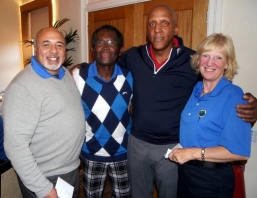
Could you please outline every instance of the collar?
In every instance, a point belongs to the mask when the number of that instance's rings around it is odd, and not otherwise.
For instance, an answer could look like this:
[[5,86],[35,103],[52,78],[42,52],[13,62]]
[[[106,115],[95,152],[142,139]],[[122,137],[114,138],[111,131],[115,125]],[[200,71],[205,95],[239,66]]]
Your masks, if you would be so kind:
[[31,64],[33,69],[37,74],[43,78],[48,78],[52,77],[56,78],[60,80],[64,77],[65,73],[65,71],[63,67],[61,66],[57,75],[53,75],[48,72],[36,59],[35,56],[32,56],[31,59]]
[[[176,36],[174,36],[173,40],[174,46],[175,48],[179,48],[180,47],[180,43],[183,43],[182,39],[180,37]],[[150,56],[154,62],[157,62],[157,63],[163,65],[161,64],[165,64],[164,63],[167,59],[161,63],[158,63],[158,62],[156,59],[153,52],[153,48],[150,42],[149,52]]]
[[[176,36],[175,35],[173,39],[174,47],[171,49],[169,57],[162,62],[160,64],[155,57],[153,52],[153,48],[151,43],[149,43],[149,50],[146,51],[150,51],[148,52],[150,57],[154,63],[155,67],[156,67],[156,71],[160,69],[169,59],[171,56],[171,54],[174,48],[175,48],[177,52],[176,56],[177,55],[181,52],[181,46],[183,43],[182,39],[180,37]],[[146,49],[147,49],[147,45],[146,44]]]
[[183,44],[183,42],[182,38],[179,37],[175,35],[173,39],[174,46],[176,47],[180,47],[181,44]]
[[[149,54],[155,65],[157,70],[163,65],[164,65],[168,58],[163,61],[164,62],[159,63],[155,57],[154,52],[153,54],[153,49],[152,44],[150,44],[149,49]],[[173,47],[171,50],[172,52]]]
[[[88,77],[97,77],[105,82],[107,82],[106,80],[101,77],[98,73],[96,63],[96,61],[95,61],[89,66],[88,73]],[[110,81],[118,75],[122,75],[123,74],[120,68],[117,64],[115,64],[114,69],[114,71],[110,79]]]
[[196,90],[194,94],[196,98],[203,100],[207,100],[210,97],[214,97],[220,95],[224,88],[230,84],[231,84],[231,81],[228,80],[224,77],[223,76],[215,87],[211,92],[207,93],[202,96],[203,84],[203,82],[202,81],[197,84],[196,86]]

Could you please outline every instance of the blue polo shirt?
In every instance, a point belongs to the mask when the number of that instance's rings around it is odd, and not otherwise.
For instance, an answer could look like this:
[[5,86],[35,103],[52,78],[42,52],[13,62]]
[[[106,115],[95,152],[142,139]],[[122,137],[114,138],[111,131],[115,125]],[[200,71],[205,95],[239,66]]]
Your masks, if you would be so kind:
[[61,80],[64,76],[65,75],[65,71],[63,67],[61,66],[57,75],[53,75],[48,72],[36,59],[35,56],[32,56],[31,59],[31,64],[33,69],[37,74],[43,78],[48,78],[53,77]]
[[[108,82],[106,80],[99,75],[97,70],[96,61],[94,61],[90,66],[88,70],[88,77],[97,77],[104,81],[104,82]],[[110,81],[118,75],[122,75],[123,74],[120,68],[117,64],[115,64],[113,73],[110,79]]]
[[182,146],[188,148],[195,147],[200,148],[205,147],[205,148],[218,146],[222,146],[228,149],[231,153],[249,157],[250,156],[251,134],[251,127],[249,123],[244,122],[241,118],[237,117],[237,114],[235,106],[238,104],[244,104],[247,102],[242,98],[243,92],[239,86],[234,85],[223,77],[218,83],[212,92],[201,96],[203,88],[203,82],[198,82],[193,91],[187,104],[182,112],[180,126],[180,142]]

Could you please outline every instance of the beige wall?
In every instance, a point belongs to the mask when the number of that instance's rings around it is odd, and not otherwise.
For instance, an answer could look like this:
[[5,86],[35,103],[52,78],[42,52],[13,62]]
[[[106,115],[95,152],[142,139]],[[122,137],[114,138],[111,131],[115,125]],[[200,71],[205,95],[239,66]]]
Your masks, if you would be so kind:
[[1,0],[0,13],[0,30],[1,34],[0,39],[0,90],[4,90],[7,86],[13,77],[21,70],[22,66],[21,46],[20,23],[19,6],[22,2],[18,0],[14,1],[15,0]]
[[31,38],[35,38],[36,35],[39,30],[45,27],[49,26],[49,14],[48,16],[49,11],[48,7],[45,7],[32,11],[30,15],[31,15]]
[[[224,0],[223,10],[222,25],[222,32],[230,35],[233,39],[236,51],[236,54],[239,66],[240,66],[239,73],[234,79],[234,83],[242,87],[245,92],[250,92],[257,96],[257,31],[257,27],[256,23],[257,19],[257,0]],[[256,169],[257,167],[257,144],[252,143],[252,151],[251,156],[246,165],[245,174],[246,192],[247,198],[252,198],[257,197],[256,179],[257,175]],[[257,124],[254,125],[253,130],[257,131]]]
[[257,12],[256,14],[257,6],[257,0],[246,0],[248,1],[240,0],[224,0],[223,10],[222,25],[222,32],[231,36],[234,42],[238,63],[240,67],[239,73],[235,78],[234,83],[240,85],[245,91],[249,91],[257,97],[257,83],[256,79],[257,75],[257,64],[256,60],[257,56],[257,27],[256,23],[257,19]]

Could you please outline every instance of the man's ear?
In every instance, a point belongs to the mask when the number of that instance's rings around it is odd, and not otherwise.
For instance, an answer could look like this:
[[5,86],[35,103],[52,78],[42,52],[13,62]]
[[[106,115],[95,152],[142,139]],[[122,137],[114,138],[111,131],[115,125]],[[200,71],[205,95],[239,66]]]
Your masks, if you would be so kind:
[[179,27],[176,23],[174,30],[174,35],[178,36],[176,35],[178,35]]
[[93,51],[93,49],[94,48],[90,47],[91,51]]
[[124,51],[124,47],[121,47],[119,51],[119,56],[121,56],[122,55]]
[[35,55],[36,55],[36,51],[37,51],[35,46],[33,46],[34,48],[34,52],[33,50],[34,54]]

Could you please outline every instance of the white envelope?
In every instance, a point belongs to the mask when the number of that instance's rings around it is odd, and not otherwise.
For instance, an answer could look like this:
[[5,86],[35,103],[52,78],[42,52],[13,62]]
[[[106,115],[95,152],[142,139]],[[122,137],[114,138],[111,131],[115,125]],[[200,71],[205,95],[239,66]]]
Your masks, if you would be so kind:
[[165,152],[167,153],[163,155],[165,156],[163,157],[168,158],[169,153],[172,152],[173,149],[178,148],[183,148],[179,142],[177,145],[176,145],[171,149],[168,148],[167,152]]
[[74,189],[75,188],[68,183],[59,177],[58,176],[57,182],[55,187],[57,191],[57,193],[59,198],[72,198]]

